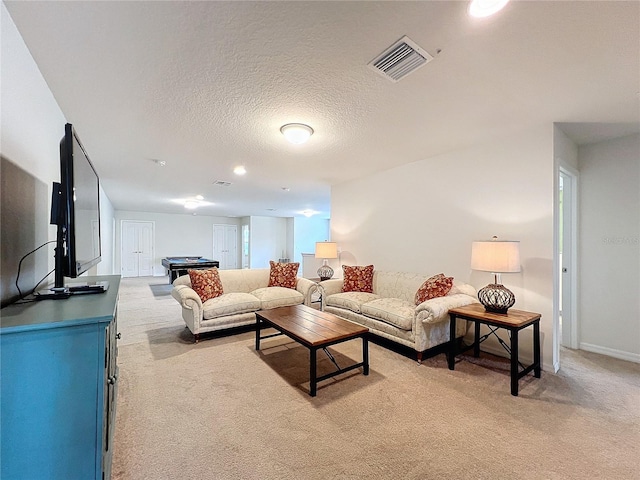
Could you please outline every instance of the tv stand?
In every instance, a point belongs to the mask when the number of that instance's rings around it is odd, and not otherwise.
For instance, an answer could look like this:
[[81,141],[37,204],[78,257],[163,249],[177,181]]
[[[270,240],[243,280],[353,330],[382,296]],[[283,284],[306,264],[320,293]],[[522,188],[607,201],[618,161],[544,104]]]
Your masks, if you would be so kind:
[[118,339],[117,324],[117,307],[120,276],[85,277],[86,281],[109,281],[110,287],[104,295],[82,295],[65,302],[44,302],[14,303],[3,308],[0,329],[0,351],[2,365],[0,407],[2,430],[0,478],[6,479],[65,479],[104,480],[112,478],[111,471],[118,385],[119,381],[117,362]]

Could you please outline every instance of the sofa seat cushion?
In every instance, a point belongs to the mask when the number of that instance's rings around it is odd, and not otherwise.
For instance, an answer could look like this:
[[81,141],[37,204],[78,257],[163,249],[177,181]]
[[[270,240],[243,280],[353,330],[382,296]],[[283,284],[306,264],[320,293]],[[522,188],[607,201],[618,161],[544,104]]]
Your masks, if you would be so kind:
[[260,300],[262,309],[270,309],[285,306],[289,306],[301,304],[304,302],[304,298],[303,294],[292,288],[273,286],[256,289],[250,293]]
[[235,292],[230,293],[225,293],[218,297],[206,301],[203,305],[203,319],[211,319],[229,315],[254,312],[260,310],[261,306],[261,301],[255,296],[249,293]]
[[325,303],[328,306],[340,307],[358,313],[362,313],[361,306],[366,303],[381,298],[377,295],[372,293],[360,292],[345,292],[341,293],[338,293],[327,296]]
[[380,298],[363,304],[361,308],[362,314],[367,316],[393,325],[403,330],[411,330],[415,316],[415,305],[407,301],[395,298]]

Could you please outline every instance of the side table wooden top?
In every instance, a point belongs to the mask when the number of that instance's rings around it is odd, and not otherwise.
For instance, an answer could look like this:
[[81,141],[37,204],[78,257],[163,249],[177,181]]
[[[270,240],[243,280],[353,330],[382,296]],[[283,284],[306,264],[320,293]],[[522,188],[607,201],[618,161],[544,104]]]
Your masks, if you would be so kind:
[[514,309],[509,309],[506,314],[492,312],[486,311],[483,305],[477,303],[461,307],[454,308],[449,310],[449,314],[453,314],[459,317],[489,321],[495,324],[500,324],[506,327],[523,327],[540,320],[542,314]]

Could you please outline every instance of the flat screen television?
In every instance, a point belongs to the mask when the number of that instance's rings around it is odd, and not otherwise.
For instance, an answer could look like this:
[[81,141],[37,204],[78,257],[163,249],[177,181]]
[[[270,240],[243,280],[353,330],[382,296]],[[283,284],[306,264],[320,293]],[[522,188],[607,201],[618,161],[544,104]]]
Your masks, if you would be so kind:
[[72,124],[66,123],[65,134],[60,143],[60,162],[61,182],[53,184],[51,215],[51,223],[58,226],[55,254],[55,275],[54,286],[51,290],[55,293],[66,293],[70,290],[64,285],[64,277],[76,278],[101,261],[100,220],[99,178]]

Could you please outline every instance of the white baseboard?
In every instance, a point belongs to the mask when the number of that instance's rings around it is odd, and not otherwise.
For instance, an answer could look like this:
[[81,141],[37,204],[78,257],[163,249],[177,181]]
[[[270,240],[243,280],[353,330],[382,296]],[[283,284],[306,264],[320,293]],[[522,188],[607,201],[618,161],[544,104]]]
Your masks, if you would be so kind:
[[632,353],[609,348],[591,344],[585,343],[579,343],[579,349],[583,350],[604,355],[636,363],[640,363],[640,354]]

